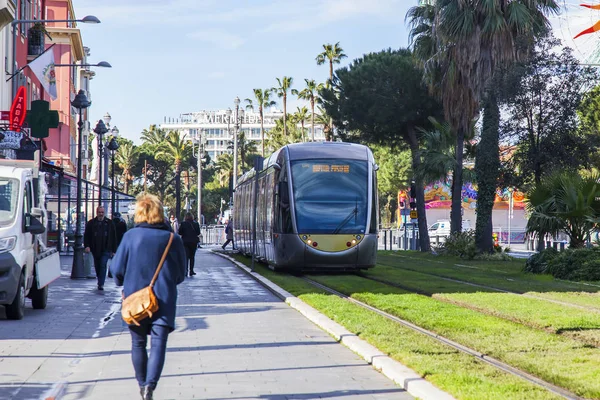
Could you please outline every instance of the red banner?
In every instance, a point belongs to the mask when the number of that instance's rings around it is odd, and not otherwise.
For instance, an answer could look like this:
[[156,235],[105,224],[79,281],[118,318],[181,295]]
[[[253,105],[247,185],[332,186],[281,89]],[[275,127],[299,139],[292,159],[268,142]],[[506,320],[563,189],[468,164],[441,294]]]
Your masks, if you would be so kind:
[[20,86],[14,99],[9,113],[9,117],[10,129],[14,131],[19,131],[25,120],[27,103],[26,100],[26,89],[24,86]]
[[5,120],[9,120],[9,111],[0,111],[0,120],[7,121]]

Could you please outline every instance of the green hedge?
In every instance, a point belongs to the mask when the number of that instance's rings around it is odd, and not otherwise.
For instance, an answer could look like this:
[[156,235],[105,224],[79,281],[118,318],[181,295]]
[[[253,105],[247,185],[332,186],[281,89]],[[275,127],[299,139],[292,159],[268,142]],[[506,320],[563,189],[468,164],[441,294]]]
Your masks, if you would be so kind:
[[559,253],[551,247],[538,253],[530,257],[527,261],[524,270],[533,273],[550,274],[556,278],[580,281],[582,280],[593,281],[600,280],[600,248],[568,249]]

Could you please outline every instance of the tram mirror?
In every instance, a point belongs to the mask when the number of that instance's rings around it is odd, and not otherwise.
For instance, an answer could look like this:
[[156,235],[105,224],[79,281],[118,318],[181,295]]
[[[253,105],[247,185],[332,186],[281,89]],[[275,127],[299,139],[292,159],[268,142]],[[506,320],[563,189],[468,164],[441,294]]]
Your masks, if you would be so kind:
[[379,166],[378,164],[374,164],[374,170],[377,171],[378,171],[380,167]]

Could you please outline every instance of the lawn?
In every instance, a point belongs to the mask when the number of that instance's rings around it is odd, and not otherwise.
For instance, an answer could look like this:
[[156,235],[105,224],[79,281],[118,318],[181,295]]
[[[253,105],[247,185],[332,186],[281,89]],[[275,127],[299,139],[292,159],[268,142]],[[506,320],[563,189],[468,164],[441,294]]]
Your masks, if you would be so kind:
[[[304,301],[401,363],[411,368],[441,389],[448,392],[458,399],[473,400],[492,400],[521,399],[526,400],[559,399],[560,397],[526,381],[508,374],[465,354],[461,353],[422,334],[413,331],[370,311],[331,295],[327,295],[300,278],[286,274],[276,273],[258,264],[255,271],[262,275]],[[408,295],[403,290],[370,282],[368,287],[363,288],[377,291],[383,295]],[[237,260],[249,266],[250,262],[246,257],[235,255]],[[339,285],[347,289],[351,288],[352,280]]]

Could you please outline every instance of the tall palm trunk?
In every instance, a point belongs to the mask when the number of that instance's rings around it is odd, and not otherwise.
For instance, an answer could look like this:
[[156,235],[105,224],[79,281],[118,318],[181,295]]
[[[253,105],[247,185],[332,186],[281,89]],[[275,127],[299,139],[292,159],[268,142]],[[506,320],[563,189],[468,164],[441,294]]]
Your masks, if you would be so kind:
[[305,126],[304,120],[301,121],[302,135],[302,141],[305,142],[305,130],[304,126]]
[[451,210],[451,233],[457,233],[462,231],[462,191],[463,179],[462,175],[463,169],[463,158],[465,133],[464,128],[460,127],[457,132],[456,145],[455,153],[456,161],[453,173],[452,197]]
[[329,62],[330,70],[330,81],[332,84],[333,74],[333,61],[331,58]]
[[261,155],[264,159],[265,151],[265,141],[264,134],[263,115],[263,109],[262,105],[260,106],[259,107],[259,111],[261,122]]
[[315,140],[315,131],[314,112],[314,107],[315,103],[314,98],[311,98],[311,108],[312,112],[311,117],[311,122],[312,138],[313,143]]
[[491,89],[486,97],[484,104],[483,124],[482,127],[481,140],[477,147],[477,153],[475,163],[475,170],[478,184],[477,203],[476,234],[476,244],[479,251],[484,252],[493,252],[493,245],[492,232],[493,234],[492,215],[493,207],[499,172],[500,163],[499,158],[499,130],[500,112],[496,96]]
[[[416,194],[416,198],[418,218],[419,244],[421,252],[430,252],[430,241],[426,216],[425,206],[424,185],[422,179],[418,177],[418,174],[414,174],[415,178]],[[412,170],[415,171],[419,170],[421,163],[418,140],[414,129],[411,129],[408,133],[409,145],[411,150],[412,164]]]
[[285,93],[284,92],[283,99],[283,108],[284,116],[283,114],[284,130],[284,137],[287,137],[287,120],[286,103],[287,97]]

